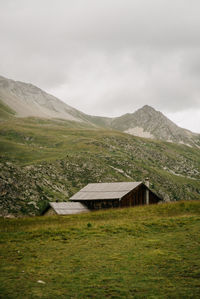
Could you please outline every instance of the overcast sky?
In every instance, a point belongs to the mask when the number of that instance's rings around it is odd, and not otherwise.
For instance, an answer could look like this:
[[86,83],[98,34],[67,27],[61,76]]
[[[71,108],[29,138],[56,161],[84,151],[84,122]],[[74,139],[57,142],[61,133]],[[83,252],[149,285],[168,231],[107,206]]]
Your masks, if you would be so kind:
[[179,125],[200,133],[200,0],[35,0],[0,0],[0,75],[16,80],[32,83],[63,100],[68,104],[88,114],[107,116],[118,116],[128,112],[132,112],[146,104],[150,105],[161,111]]

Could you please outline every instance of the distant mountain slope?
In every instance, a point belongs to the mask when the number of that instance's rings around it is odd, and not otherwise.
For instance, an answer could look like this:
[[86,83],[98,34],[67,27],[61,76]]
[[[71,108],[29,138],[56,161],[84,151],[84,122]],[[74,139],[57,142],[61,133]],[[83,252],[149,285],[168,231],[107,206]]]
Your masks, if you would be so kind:
[[117,130],[137,136],[177,143],[183,143],[190,146],[200,146],[200,134],[193,133],[188,130],[179,127],[162,114],[162,113],[147,105],[131,114],[127,114],[114,118],[94,116],[88,115],[81,112],[68,105],[57,98],[45,92],[34,85],[8,79],[0,76],[0,119],[10,118],[15,115],[19,117],[28,117],[32,116],[36,117],[53,119],[54,118],[78,122],[84,125],[95,127],[100,127]]
[[88,121],[84,114],[70,106],[53,96],[45,92],[39,88],[34,85],[12,80],[0,76],[0,100],[6,105],[16,112],[16,116],[23,117],[27,117],[31,116],[45,118],[56,118],[80,122],[88,122]]
[[200,145],[200,135],[179,127],[160,112],[149,106],[145,104],[145,106],[135,112],[131,114],[126,114],[120,117],[114,119],[111,123],[111,127],[118,130],[137,136],[155,139],[159,140],[163,140],[176,143],[183,143],[189,145]]

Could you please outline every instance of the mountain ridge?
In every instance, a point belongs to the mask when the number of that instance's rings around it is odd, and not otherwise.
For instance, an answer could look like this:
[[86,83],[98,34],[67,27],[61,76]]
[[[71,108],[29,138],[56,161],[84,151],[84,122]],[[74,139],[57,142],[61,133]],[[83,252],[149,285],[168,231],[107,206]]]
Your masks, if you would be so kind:
[[[177,143],[182,143],[189,146],[200,146],[200,134],[189,131],[178,126],[170,120],[159,111],[148,105],[146,105],[132,113],[128,113],[118,117],[105,117],[88,115],[70,106],[59,99],[47,93],[33,84],[16,81],[0,76],[0,98],[1,104],[3,104],[13,111],[12,116],[15,114],[16,117],[36,117],[54,119],[61,119],[71,121],[80,122],[92,127],[102,127],[108,129],[121,131],[135,136]],[[4,107],[3,114],[5,118],[7,114]]]

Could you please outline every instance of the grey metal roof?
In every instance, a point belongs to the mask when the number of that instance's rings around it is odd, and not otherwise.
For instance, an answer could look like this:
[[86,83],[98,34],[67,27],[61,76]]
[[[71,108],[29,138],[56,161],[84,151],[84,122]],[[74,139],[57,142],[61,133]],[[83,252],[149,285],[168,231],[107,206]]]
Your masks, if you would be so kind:
[[70,200],[93,200],[112,199],[120,199],[129,192],[134,189],[142,183],[143,182],[117,182],[115,183],[97,183],[89,184],[82,189],[70,198]]
[[89,210],[84,204],[77,202],[51,202],[49,203],[51,207],[56,213],[56,214],[61,215],[79,214],[80,213],[89,212]]

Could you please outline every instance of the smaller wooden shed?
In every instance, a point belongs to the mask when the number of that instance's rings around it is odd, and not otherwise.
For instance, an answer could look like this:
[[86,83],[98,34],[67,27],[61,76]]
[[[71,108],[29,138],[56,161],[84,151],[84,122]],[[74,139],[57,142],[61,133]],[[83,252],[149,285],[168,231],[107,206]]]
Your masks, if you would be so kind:
[[89,212],[89,210],[83,203],[77,202],[51,202],[49,203],[49,207],[48,209],[44,215],[48,216],[53,215],[69,215],[76,214],[85,213]]

